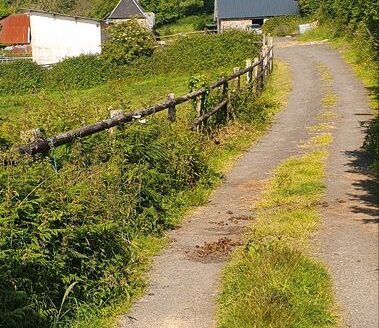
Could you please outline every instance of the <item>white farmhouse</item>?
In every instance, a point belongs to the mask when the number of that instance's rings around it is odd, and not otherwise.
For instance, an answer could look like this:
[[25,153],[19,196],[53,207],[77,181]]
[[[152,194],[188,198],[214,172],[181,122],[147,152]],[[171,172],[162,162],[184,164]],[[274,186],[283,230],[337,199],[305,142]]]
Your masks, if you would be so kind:
[[[16,15],[14,19],[10,16],[0,22],[0,26],[3,25],[3,31],[0,35],[0,41],[5,40],[4,44],[8,45],[15,44],[19,46],[24,45],[32,55],[33,61],[41,65],[48,65],[57,63],[66,58],[78,56],[82,54],[97,54],[101,53],[102,38],[102,21],[96,20],[90,18],[78,17],[35,10],[30,10],[22,14]],[[19,24],[22,18],[22,26]]]

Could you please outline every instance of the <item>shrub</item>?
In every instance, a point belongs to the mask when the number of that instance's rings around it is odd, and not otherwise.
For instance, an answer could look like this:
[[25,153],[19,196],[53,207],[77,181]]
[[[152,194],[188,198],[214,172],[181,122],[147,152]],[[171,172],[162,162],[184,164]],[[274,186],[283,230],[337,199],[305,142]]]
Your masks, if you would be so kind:
[[264,32],[269,34],[273,36],[277,36],[281,37],[290,35],[294,35],[298,34],[299,30],[299,25],[310,21],[310,19],[305,17],[295,16],[283,16],[281,17],[274,17],[267,20],[264,24],[263,28]]
[[186,72],[193,74],[213,68],[232,67],[238,65],[244,65],[247,58],[254,58],[260,47],[260,37],[252,33],[240,31],[229,31],[216,35],[200,35],[184,38],[162,51],[158,51],[149,61],[151,66],[154,67],[154,71],[162,73],[173,72]]
[[89,88],[100,84],[108,80],[109,73],[109,69],[105,63],[99,59],[99,57],[95,55],[82,55],[78,57],[66,59],[52,67],[52,69],[48,72],[47,83],[49,87],[56,88]]
[[154,39],[151,32],[139,24],[137,20],[130,20],[126,22],[114,25],[108,29],[109,39],[105,44],[103,48],[102,58],[107,62],[111,64],[122,65],[128,64],[137,58],[142,57],[148,57],[153,54],[154,46]]
[[377,178],[379,178],[379,116],[378,116],[373,120],[371,121],[368,129],[366,138],[365,143],[365,148],[369,153],[373,162],[373,166],[374,172]]
[[16,62],[4,63],[0,63],[0,94],[8,94],[27,93],[34,92],[42,88],[44,84],[45,70],[36,64],[32,62],[24,61],[14,61]]
[[379,36],[379,10],[377,1],[373,1],[359,0],[355,1],[347,0],[326,0],[322,1],[314,0],[301,0],[300,3],[301,12],[308,14],[315,14],[323,21],[328,21],[333,20],[334,23],[340,25],[345,31],[347,27],[351,30],[356,29],[359,25],[363,23],[377,39]]
[[[51,327],[55,321],[61,323],[75,315],[75,308],[81,304],[107,304],[132,293],[139,278],[132,276],[139,261],[133,245],[136,238],[153,234],[159,234],[162,230],[172,226],[170,213],[184,205],[180,197],[183,191],[192,188],[200,182],[205,183],[213,176],[202,154],[200,136],[190,133],[179,126],[152,119],[144,125],[135,124],[126,129],[119,128],[111,141],[107,132],[86,139],[38,161],[22,158],[17,158],[17,165],[11,165],[4,157],[0,170],[0,323],[6,322],[9,328]],[[66,290],[70,292],[63,305],[61,313],[64,317],[58,315]]]

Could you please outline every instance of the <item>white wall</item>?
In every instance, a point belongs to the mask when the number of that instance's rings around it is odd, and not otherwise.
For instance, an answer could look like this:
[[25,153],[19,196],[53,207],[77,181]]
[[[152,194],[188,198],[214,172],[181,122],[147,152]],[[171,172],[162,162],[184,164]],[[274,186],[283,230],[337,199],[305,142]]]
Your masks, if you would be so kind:
[[101,53],[101,29],[100,22],[82,19],[83,18],[68,17],[36,12],[30,12],[31,38],[33,60],[37,63],[43,65],[56,63],[66,58],[78,56],[82,54],[97,54]]

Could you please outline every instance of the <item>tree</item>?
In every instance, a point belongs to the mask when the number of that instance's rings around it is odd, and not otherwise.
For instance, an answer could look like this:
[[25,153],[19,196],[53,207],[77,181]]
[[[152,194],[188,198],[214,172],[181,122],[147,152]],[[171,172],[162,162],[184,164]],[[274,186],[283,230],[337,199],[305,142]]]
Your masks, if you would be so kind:
[[127,64],[139,57],[150,57],[154,51],[155,41],[151,32],[139,24],[137,20],[129,20],[128,22],[113,25],[108,29],[109,37],[103,48],[102,58],[106,61],[113,64],[122,65]]
[[10,9],[8,4],[7,1],[3,0],[0,0],[0,19],[6,16],[10,13]]

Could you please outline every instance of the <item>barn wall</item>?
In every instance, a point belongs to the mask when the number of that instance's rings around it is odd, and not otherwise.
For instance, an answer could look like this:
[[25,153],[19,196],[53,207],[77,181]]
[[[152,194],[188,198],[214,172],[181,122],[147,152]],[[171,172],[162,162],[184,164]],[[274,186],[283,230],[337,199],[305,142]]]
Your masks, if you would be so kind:
[[243,20],[221,20],[220,23],[220,30],[223,31],[230,29],[236,29],[245,30],[247,26],[252,24],[252,20],[250,19],[246,20],[242,19]]
[[33,60],[37,63],[43,65],[56,63],[68,57],[75,57],[84,54],[97,54],[101,53],[101,27],[99,22],[72,17],[68,17],[41,13],[30,13],[31,35],[31,39],[33,56]]

